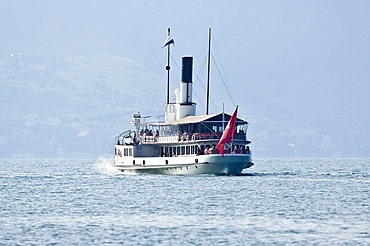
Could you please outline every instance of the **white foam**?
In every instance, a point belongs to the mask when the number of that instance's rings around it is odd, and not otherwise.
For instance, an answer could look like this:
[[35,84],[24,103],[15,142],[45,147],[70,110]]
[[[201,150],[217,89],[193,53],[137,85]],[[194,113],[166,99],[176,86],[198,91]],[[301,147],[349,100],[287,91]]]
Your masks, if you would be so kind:
[[114,175],[119,173],[118,169],[113,165],[114,163],[114,158],[112,157],[99,157],[96,161],[94,165],[96,170],[101,174]]

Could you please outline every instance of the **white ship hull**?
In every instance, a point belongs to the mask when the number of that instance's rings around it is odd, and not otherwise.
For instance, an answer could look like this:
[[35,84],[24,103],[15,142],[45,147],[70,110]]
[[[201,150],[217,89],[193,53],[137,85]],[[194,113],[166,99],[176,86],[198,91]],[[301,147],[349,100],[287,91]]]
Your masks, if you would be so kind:
[[243,169],[252,166],[250,154],[225,154],[224,158],[220,154],[216,154],[212,155],[169,157],[147,157],[143,158],[123,157],[116,157],[115,166],[124,174],[152,174],[175,175],[197,175],[201,174],[228,175],[237,175],[242,173]]

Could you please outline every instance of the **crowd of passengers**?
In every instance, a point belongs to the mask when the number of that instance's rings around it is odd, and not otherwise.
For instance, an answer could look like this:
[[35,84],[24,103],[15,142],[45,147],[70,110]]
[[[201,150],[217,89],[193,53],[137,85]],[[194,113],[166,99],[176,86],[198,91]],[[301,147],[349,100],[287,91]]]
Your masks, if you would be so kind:
[[[249,148],[249,146],[246,147],[242,146],[239,150],[239,147],[235,145],[233,149],[228,147],[227,145],[224,145],[223,149],[225,154],[231,154],[229,153],[236,154],[250,154],[251,152]],[[198,149],[197,155],[217,154],[219,154],[220,153],[217,147],[215,146],[211,146],[213,147],[208,147],[204,150],[202,149]]]
[[[199,140],[200,139],[217,139],[221,137],[222,133],[197,133],[197,132],[193,134],[192,133],[184,132],[179,131],[178,133],[179,141]],[[143,137],[150,136],[159,137],[159,132],[157,129],[154,134],[153,131],[148,129],[143,129],[139,131],[140,136],[145,136]],[[245,134],[243,130],[241,128],[235,135],[236,138],[245,137]]]
[[[226,144],[224,147],[224,153],[227,154],[231,154],[229,153],[236,154],[251,154],[251,151],[248,145],[247,147],[242,146],[239,150],[238,146],[234,146],[234,148],[229,148]],[[213,147],[208,147],[205,149],[198,148],[196,152],[197,155],[220,154],[220,153],[216,146],[211,146]],[[173,157],[177,156],[175,152],[171,153],[164,153],[163,156],[169,157]]]
[[157,137],[159,136],[159,132],[157,129],[154,135],[153,132],[154,131],[147,129],[142,129],[142,131],[141,129],[139,133],[141,137],[142,136],[153,136]]

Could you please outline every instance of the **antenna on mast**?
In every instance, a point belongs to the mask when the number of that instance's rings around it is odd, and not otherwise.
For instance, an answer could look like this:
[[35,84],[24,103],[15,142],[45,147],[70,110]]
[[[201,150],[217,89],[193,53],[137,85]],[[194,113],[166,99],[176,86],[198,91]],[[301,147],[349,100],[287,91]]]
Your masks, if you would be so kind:
[[[167,64],[166,68],[167,72],[167,98],[166,103],[169,104],[170,98],[169,92],[170,82],[170,45],[167,45],[167,52],[168,50],[167,57]],[[170,35],[170,28],[168,28],[168,38]]]
[[207,90],[206,107],[206,115],[208,115],[209,111],[209,100],[210,82],[210,65],[211,49],[211,28],[209,28],[209,35],[208,52],[208,69],[207,86]]

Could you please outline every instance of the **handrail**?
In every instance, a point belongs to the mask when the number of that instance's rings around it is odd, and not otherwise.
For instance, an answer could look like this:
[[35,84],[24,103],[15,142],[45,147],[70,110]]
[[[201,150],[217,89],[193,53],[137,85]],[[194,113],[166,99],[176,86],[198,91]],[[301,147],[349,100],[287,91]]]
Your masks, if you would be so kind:
[[[222,137],[222,133],[193,133],[195,134],[190,134],[174,135],[163,137],[165,136],[158,136],[150,134],[144,134],[140,135],[140,138],[141,142],[145,143],[166,142],[188,142],[200,140],[218,140]],[[237,133],[233,136],[235,140],[246,140],[246,134],[244,133]]]

